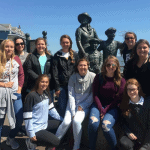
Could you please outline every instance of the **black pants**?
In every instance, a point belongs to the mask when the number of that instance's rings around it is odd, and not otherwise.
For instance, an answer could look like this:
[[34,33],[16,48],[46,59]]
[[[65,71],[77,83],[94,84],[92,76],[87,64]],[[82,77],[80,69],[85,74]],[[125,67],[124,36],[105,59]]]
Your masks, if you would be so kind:
[[[141,146],[142,145],[138,143],[137,140],[131,140],[128,136],[124,136],[120,139],[119,148],[122,150],[138,150]],[[142,150],[141,148],[140,150]]]
[[60,141],[55,135],[55,133],[61,122],[62,121],[54,120],[50,120],[48,121],[48,125],[47,129],[43,130],[41,130],[35,133],[36,135],[37,140],[36,144],[40,146],[58,146],[60,142]]

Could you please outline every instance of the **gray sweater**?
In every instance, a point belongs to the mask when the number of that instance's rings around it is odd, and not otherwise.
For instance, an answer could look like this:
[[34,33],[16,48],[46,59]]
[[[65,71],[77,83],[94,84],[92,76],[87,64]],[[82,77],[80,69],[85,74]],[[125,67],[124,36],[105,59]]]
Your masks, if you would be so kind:
[[83,110],[87,108],[91,105],[93,101],[92,86],[94,78],[96,74],[92,72],[90,72],[88,71],[86,75],[84,76],[86,77],[82,77],[78,74],[80,73],[76,73],[71,76],[69,80],[68,87],[69,102],[72,115],[74,116],[75,114],[75,109],[79,106],[81,106]]
[[12,90],[13,89],[9,88],[0,87],[0,109],[1,107],[0,112],[0,118],[4,118],[4,117],[7,112],[7,116],[9,121],[10,127],[11,129],[15,128],[15,122],[16,122],[14,109],[13,104],[13,100],[11,99],[15,99],[17,98],[13,97],[15,95],[12,95]]

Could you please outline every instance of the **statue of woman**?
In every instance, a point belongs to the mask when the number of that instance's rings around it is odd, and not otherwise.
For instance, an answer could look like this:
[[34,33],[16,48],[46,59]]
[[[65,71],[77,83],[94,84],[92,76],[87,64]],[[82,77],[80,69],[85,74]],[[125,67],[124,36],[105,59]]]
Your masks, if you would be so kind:
[[100,41],[95,30],[95,29],[90,26],[90,21],[91,23],[92,19],[89,15],[88,13],[83,13],[78,15],[78,20],[81,24],[79,28],[78,27],[75,34],[76,36],[76,40],[77,46],[79,50],[79,52],[78,53],[80,58],[87,57],[90,50],[89,48],[90,46],[89,41],[91,38],[95,38],[99,40]]

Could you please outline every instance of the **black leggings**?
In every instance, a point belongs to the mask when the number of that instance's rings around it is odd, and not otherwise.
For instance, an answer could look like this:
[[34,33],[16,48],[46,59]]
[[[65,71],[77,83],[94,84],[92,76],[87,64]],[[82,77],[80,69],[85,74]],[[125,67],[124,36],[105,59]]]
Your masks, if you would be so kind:
[[55,135],[55,133],[61,122],[62,121],[54,120],[50,120],[48,121],[48,125],[47,129],[43,130],[41,130],[35,133],[36,135],[37,140],[36,144],[42,146],[58,146],[60,142],[60,141]]

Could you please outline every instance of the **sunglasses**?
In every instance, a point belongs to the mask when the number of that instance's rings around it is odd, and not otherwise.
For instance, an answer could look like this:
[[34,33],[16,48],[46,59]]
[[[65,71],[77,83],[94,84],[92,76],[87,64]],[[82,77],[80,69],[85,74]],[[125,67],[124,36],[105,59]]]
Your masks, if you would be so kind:
[[133,37],[128,37],[124,39],[127,40],[131,39],[132,40],[136,38]]
[[116,66],[116,64],[106,64],[106,68],[107,66],[108,68],[112,66],[112,68],[115,68]]
[[15,46],[24,45],[23,41],[22,43],[16,43]]

